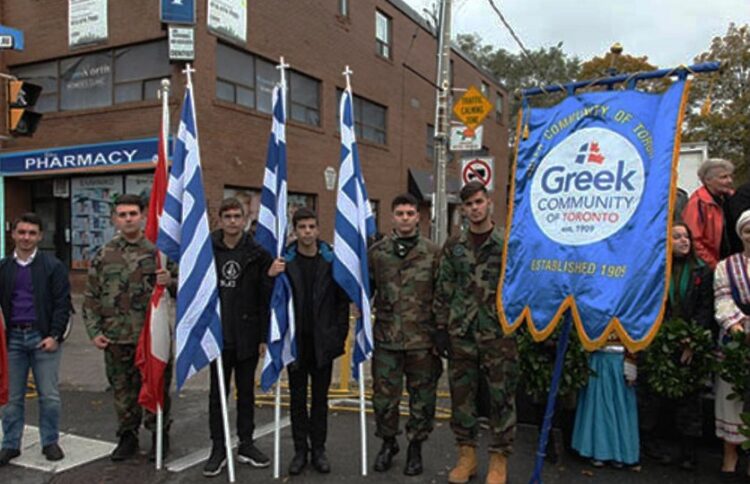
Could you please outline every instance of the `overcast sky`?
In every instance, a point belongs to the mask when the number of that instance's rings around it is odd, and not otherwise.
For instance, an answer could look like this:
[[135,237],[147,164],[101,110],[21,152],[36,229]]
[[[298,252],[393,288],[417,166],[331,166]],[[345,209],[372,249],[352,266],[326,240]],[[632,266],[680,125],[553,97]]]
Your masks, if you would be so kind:
[[[730,21],[740,25],[750,24],[750,0],[494,0],[496,4],[528,49],[553,46],[562,40],[564,51],[570,55],[576,55],[583,60],[606,53],[614,42],[620,42],[624,47],[624,53],[636,56],[647,56],[650,62],[660,67],[669,67],[691,63],[696,55],[708,49],[712,37],[725,35]],[[486,0],[453,0],[453,27],[454,33],[476,33],[487,43],[515,52],[519,49]],[[418,12],[437,0],[405,0]]]

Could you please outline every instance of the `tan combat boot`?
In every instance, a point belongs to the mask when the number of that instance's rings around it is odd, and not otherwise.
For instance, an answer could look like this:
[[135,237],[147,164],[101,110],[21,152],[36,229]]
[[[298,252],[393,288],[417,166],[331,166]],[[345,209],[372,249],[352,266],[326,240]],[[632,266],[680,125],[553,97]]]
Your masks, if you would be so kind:
[[488,472],[486,480],[486,484],[506,484],[507,480],[507,458],[503,454],[494,452],[490,454],[490,458]]
[[477,465],[476,450],[474,446],[462,445],[459,448],[459,456],[457,464],[451,471],[449,475],[449,483],[454,484],[465,484],[477,473]]

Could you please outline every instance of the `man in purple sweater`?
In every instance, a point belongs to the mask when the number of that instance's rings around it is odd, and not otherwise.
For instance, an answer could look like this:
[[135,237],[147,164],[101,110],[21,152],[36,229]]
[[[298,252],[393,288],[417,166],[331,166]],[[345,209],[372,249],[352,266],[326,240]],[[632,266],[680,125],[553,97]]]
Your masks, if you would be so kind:
[[0,260],[0,305],[6,323],[9,375],[9,400],[3,411],[2,425],[3,431],[2,448],[0,452],[0,466],[5,466],[14,458],[19,456],[24,425],[24,400],[29,369],[33,371],[37,391],[39,395],[39,423],[42,452],[49,461],[61,460],[65,455],[58,444],[61,403],[58,386],[58,373],[61,355],[61,345],[66,331],[71,309],[68,274],[64,265],[55,257],[37,250],[42,237],[42,221],[36,214],[26,213],[14,222],[12,232],[15,249],[12,255]]

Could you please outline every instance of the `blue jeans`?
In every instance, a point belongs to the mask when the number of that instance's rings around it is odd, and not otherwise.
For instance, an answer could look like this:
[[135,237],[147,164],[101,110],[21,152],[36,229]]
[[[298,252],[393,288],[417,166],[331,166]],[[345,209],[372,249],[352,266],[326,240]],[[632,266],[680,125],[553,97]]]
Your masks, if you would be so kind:
[[39,395],[39,422],[41,443],[43,447],[58,441],[59,435],[58,431],[61,402],[58,386],[58,373],[61,355],[61,346],[54,352],[46,352],[36,348],[42,340],[41,334],[34,330],[22,330],[10,328],[7,337],[9,373],[9,403],[4,407],[2,420],[3,434],[2,449],[19,449],[24,427],[24,404],[29,368],[33,372],[36,389]]

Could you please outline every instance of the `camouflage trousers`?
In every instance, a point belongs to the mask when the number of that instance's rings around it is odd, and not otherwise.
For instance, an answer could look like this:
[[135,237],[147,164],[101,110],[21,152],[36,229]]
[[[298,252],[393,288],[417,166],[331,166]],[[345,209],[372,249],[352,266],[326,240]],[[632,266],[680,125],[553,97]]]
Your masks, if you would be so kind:
[[472,332],[462,337],[451,336],[451,344],[453,355],[448,364],[452,407],[451,427],[459,445],[477,446],[477,394],[480,378],[485,379],[490,395],[489,416],[491,433],[489,451],[509,455],[512,451],[515,437],[516,417],[515,396],[519,375],[517,346],[514,338],[498,338],[482,341],[478,340]]
[[391,350],[380,347],[376,343],[372,359],[373,393],[372,402],[376,419],[376,436],[383,438],[395,437],[399,432],[399,408],[403,387],[404,376],[409,397],[409,416],[406,426],[407,440],[424,441],[432,431],[435,412],[437,383],[442,372],[442,363],[439,357],[433,354],[432,349],[416,350]]
[[[111,344],[104,350],[106,374],[113,393],[114,405],[118,420],[118,437],[127,431],[138,432],[142,419],[147,430],[156,431],[156,415],[146,410],[143,418],[144,411],[138,403],[138,398],[141,387],[141,379],[140,372],[135,364],[136,350],[136,345],[122,344]],[[165,388],[163,418],[163,428],[168,429],[170,423],[169,414],[171,403],[169,392],[172,375],[173,360],[171,356],[165,371]]]

